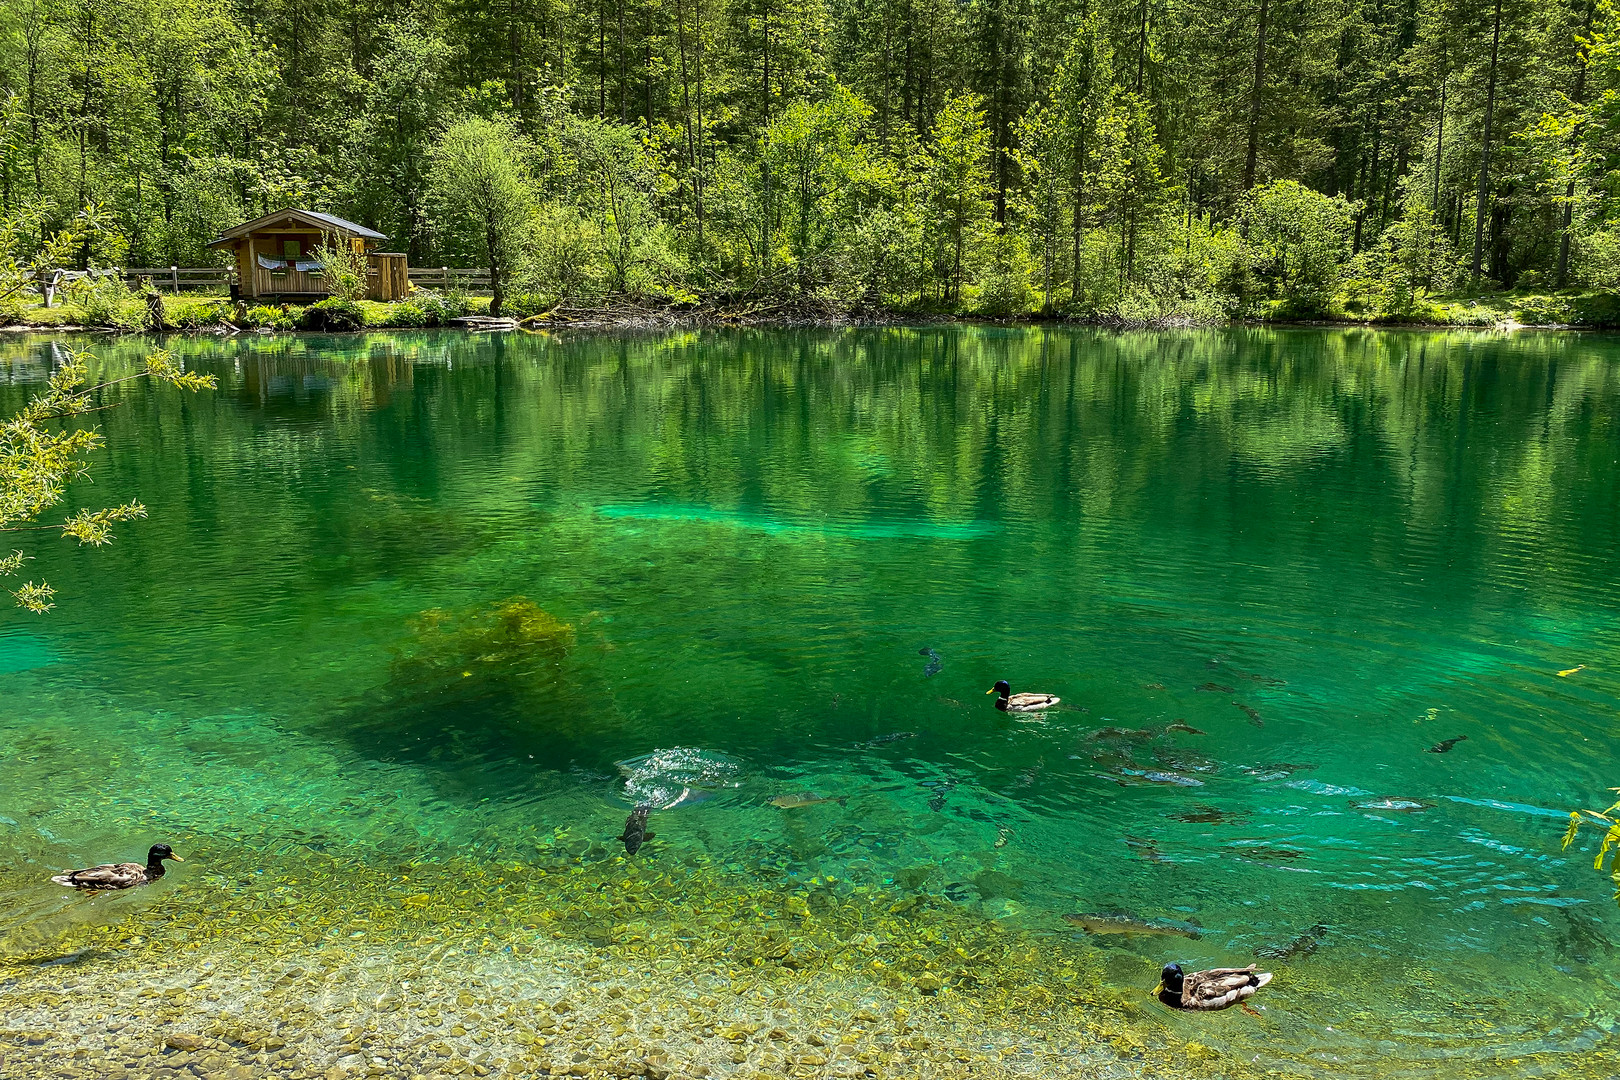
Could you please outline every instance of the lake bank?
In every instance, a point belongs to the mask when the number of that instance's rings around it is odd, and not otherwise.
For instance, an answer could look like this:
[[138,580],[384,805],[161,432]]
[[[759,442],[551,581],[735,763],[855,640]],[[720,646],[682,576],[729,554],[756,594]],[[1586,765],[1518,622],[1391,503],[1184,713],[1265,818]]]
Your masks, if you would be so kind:
[[[523,329],[693,330],[729,328],[782,329],[947,325],[1071,327],[1113,330],[1165,330],[1251,326],[1387,329],[1607,330],[1620,327],[1620,298],[1611,292],[1558,294],[1508,293],[1428,301],[1406,314],[1300,315],[1280,307],[1273,315],[1250,314],[1229,318],[1206,311],[1171,312],[1152,317],[1127,317],[1102,313],[1074,316],[1031,313],[997,316],[980,313],[849,307],[817,301],[766,301],[728,305],[616,303],[599,306],[561,304],[538,312],[518,305],[509,317]],[[488,296],[441,297],[425,290],[419,298],[391,303],[364,301],[343,303],[232,305],[226,298],[188,295],[167,297],[166,331],[228,334],[242,332],[333,332],[454,327],[458,318],[487,316]],[[52,308],[31,307],[20,321],[0,327],[2,332],[152,332],[145,304],[133,298],[98,321],[69,301]]]

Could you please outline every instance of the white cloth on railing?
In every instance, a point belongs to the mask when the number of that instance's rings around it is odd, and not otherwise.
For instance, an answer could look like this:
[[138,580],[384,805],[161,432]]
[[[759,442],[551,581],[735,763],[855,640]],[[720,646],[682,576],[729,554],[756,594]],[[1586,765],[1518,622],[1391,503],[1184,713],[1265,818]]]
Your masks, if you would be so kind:
[[268,270],[282,270],[286,269],[286,260],[282,259],[274,259],[259,253],[257,260],[259,267]]
[[297,260],[295,263],[296,270],[302,273],[307,273],[321,268],[322,264],[319,259],[310,259],[308,260]]

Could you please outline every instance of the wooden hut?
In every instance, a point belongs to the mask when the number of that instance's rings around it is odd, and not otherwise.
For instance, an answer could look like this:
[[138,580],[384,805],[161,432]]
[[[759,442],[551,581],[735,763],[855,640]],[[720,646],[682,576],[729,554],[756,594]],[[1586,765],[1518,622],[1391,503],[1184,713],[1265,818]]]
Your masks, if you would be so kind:
[[388,236],[328,213],[292,208],[268,214],[223,232],[209,247],[231,249],[235,256],[239,295],[244,299],[312,299],[328,294],[322,280],[317,255],[323,243],[346,243],[367,256],[369,267],[367,298],[386,301],[402,299],[410,292],[405,254],[376,251]]

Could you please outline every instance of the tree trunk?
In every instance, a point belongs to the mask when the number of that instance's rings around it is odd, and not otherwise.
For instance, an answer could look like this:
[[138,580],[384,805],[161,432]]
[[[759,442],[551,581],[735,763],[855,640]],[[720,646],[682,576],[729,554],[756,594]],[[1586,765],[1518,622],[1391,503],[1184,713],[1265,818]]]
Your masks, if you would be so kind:
[[[1573,199],[1576,185],[1573,172],[1566,186],[1560,241],[1555,280],[1557,288],[1563,288],[1567,284],[1573,212]],[[1577,75],[1572,104],[1579,106],[1584,105],[1585,85],[1589,58],[1588,49],[1595,9],[1595,3],[1589,1],[1586,8],[1583,31],[1577,50]],[[1570,135],[1572,144],[1579,135],[1582,125],[1578,122]]]
[[1482,140],[1481,161],[1476,201],[1475,230],[1471,269],[1471,287],[1477,289],[1481,272],[1484,237],[1486,205],[1488,192],[1491,143],[1491,130],[1494,112],[1501,20],[1502,0],[1496,0],[1494,7],[1494,19]]
[[1265,76],[1265,62],[1266,42],[1269,25],[1269,0],[1260,0],[1258,27],[1255,50],[1254,74],[1251,91],[1247,146],[1242,188],[1245,192],[1253,188],[1256,173],[1260,112]]
[[1445,114],[1446,106],[1446,93],[1449,75],[1442,83],[1439,107],[1439,119],[1434,166],[1434,175],[1433,196],[1431,200],[1431,212],[1438,218],[1440,211],[1439,205],[1443,159]]

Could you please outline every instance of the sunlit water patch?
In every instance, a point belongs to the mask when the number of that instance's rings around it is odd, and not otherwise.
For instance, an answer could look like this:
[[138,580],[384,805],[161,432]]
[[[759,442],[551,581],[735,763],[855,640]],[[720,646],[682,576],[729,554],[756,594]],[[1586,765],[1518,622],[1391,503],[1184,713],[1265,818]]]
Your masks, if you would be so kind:
[[[213,1044],[164,1052],[323,1073],[336,1063],[417,1071],[439,1059],[498,1072],[623,1060],[700,1064],[722,1074],[973,1074],[1216,1075],[1265,1067],[1296,1075],[1613,1075],[1616,909],[1588,848],[1560,852],[1561,816],[1613,786],[1617,595],[1616,345],[1599,337],[1247,331],[1158,335],[947,329],[609,338],[427,334],[171,342],[190,368],[217,372],[222,389],[201,397],[114,390],[92,500],[138,493],[152,515],[93,553],[46,540],[29,570],[59,588],[59,610],[0,632],[0,1002],[7,1030],[57,1032],[0,1061],[72,1061],[75,1050],[140,1067],[94,1019],[105,994],[152,1024],[201,1031]],[[1210,967],[1258,959],[1277,973],[1254,1017],[1169,1015],[1146,996],[1165,960]],[[61,868],[137,856],[160,837],[188,858],[152,890],[85,902],[44,881]],[[60,359],[47,341],[8,342],[7,410]],[[1064,699],[1040,716],[1002,716],[984,691],[999,678]],[[651,839],[630,860],[617,839],[631,806],[649,807]],[[1064,915],[1125,919],[1156,932],[1102,933]],[[109,371],[140,355],[133,340],[100,344]]]

